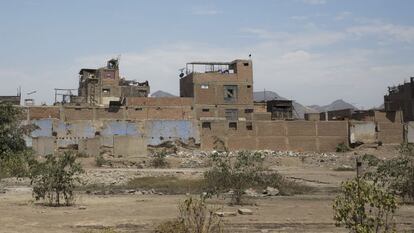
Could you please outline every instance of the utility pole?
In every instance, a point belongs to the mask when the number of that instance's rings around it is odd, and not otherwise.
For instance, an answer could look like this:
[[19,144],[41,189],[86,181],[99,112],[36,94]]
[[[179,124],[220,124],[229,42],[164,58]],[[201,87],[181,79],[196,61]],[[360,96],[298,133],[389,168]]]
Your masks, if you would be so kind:
[[356,217],[360,218],[358,220],[362,226],[363,223],[362,214],[362,211],[364,211],[364,207],[361,203],[361,197],[360,182],[360,178],[362,166],[362,162],[360,160],[360,156],[356,157],[356,170],[357,186],[358,204],[358,208],[357,206],[358,212],[358,216]]

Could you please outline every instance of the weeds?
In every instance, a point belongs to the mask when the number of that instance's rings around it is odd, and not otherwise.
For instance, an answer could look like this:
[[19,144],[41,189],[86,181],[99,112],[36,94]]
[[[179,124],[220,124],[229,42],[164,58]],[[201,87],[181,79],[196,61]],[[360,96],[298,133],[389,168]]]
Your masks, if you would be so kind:
[[159,168],[165,168],[169,166],[168,162],[166,160],[166,152],[164,151],[160,151],[162,152],[156,152],[153,156],[153,158],[150,163],[152,167]]
[[336,152],[341,152],[341,153],[350,151],[350,149],[348,145],[346,143],[342,142],[343,143],[339,143],[336,147]]
[[179,216],[174,220],[165,222],[161,224],[156,228],[155,233],[221,233],[223,232],[221,219],[215,215],[215,209],[208,207],[205,201],[205,198],[195,199],[190,197],[185,200],[179,204]]
[[95,160],[96,166],[101,167],[105,165],[110,165],[110,161],[106,160],[101,153],[100,155],[96,156]]
[[200,179],[180,179],[176,177],[141,177],[139,178],[135,178],[131,180],[126,184],[126,188],[131,189],[141,189],[148,190],[153,189],[159,192],[170,194],[184,194],[189,193],[198,194],[202,193],[205,188],[205,184],[204,180]]

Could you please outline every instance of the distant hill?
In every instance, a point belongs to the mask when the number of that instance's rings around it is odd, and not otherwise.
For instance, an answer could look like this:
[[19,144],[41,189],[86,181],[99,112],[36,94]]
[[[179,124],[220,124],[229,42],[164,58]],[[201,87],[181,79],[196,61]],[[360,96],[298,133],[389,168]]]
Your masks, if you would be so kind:
[[[272,100],[276,99],[285,100],[288,98],[283,97],[272,91],[259,91],[253,93],[253,97],[255,102],[260,102],[265,100]],[[305,113],[312,113],[319,112],[309,107],[303,105],[295,101],[293,101],[294,112],[294,116],[300,119],[303,119]]]
[[357,109],[356,107],[349,103],[348,103],[341,99],[339,99],[334,101],[330,104],[322,106],[317,105],[313,105],[307,106],[318,111],[319,112],[331,111],[335,110],[348,109]]
[[176,97],[176,96],[170,93],[159,90],[151,94],[151,97]]
[[286,100],[286,98],[282,97],[276,93],[272,91],[258,91],[253,93],[253,98],[255,102],[260,102],[265,100],[273,100],[275,99]]

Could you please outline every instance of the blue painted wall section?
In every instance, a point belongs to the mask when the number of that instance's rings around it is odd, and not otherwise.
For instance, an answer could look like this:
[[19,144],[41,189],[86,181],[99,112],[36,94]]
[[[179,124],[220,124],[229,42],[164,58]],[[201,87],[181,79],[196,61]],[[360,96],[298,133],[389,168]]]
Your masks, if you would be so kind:
[[146,122],[147,140],[149,145],[157,145],[167,141],[180,140],[184,142],[188,142],[190,138],[198,139],[197,128],[192,121],[182,120],[155,120]]
[[34,120],[30,123],[34,124],[39,127],[39,128],[32,132],[31,136],[34,137],[50,137],[52,136],[53,124],[53,120],[51,119],[42,119],[38,120]]
[[137,128],[137,123],[133,122],[121,121],[110,121],[108,122],[107,122],[101,134],[101,135],[106,136],[112,136],[116,135],[125,136],[142,136],[142,132],[140,132]]

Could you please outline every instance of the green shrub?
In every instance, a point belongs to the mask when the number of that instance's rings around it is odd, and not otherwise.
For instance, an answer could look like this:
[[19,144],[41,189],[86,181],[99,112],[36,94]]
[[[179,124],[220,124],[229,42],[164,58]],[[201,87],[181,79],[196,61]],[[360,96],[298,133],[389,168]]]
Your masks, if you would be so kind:
[[334,219],[336,222],[336,226],[344,226],[350,230],[350,232],[363,233],[395,232],[395,225],[393,221],[394,214],[397,208],[397,201],[394,195],[376,184],[368,180],[356,178],[342,183],[340,193],[336,198],[333,205],[334,213]]
[[367,178],[371,179],[383,187],[388,188],[401,197],[410,199],[414,201],[414,146],[410,144],[402,144],[399,148],[399,156],[385,161],[379,160],[371,164],[375,166],[375,170],[368,172],[364,175]]
[[264,173],[259,176],[258,184],[257,188],[273,187],[278,189],[280,193],[280,195],[287,196],[298,194],[302,194],[314,192],[314,188],[311,187],[291,180],[286,179],[286,178],[278,173],[272,172],[274,173]]
[[274,171],[270,172],[265,170],[263,163],[265,156],[259,152],[241,151],[233,155],[229,152],[215,153],[211,154],[212,168],[204,173],[204,177],[206,184],[206,190],[209,196],[231,191],[232,202],[230,203],[239,205],[243,203],[243,196],[246,189],[250,188],[263,189],[267,187],[277,188],[281,195],[290,195],[307,193],[313,191],[311,187],[288,180],[281,175]]
[[34,159],[32,151],[26,147],[24,137],[30,134],[34,130],[39,128],[33,124],[29,125],[22,125],[20,119],[22,119],[22,112],[20,108],[8,104],[0,103],[0,173],[0,177],[15,176],[24,176],[28,175],[28,170],[30,163],[32,163]]
[[343,143],[339,143],[336,147],[336,152],[346,152],[350,151],[350,150],[349,146],[345,143],[341,142]]
[[65,152],[62,156],[47,155],[44,162],[38,162],[32,166],[30,178],[33,185],[33,195],[36,200],[42,199],[47,201],[49,205],[60,206],[62,202],[62,198],[65,205],[69,205],[73,204],[74,190],[76,182],[80,182],[80,180],[77,176],[84,172],[80,164],[76,162],[76,156],[71,152]]
[[208,171],[206,171],[204,175],[207,185],[207,190],[210,195],[216,194],[217,195],[221,192],[232,191],[232,203],[237,205],[242,204],[242,197],[245,190],[259,184],[259,177],[264,170],[263,167],[263,163],[264,157],[258,152],[254,153],[247,151],[242,151],[233,156],[228,152],[218,153],[218,152],[211,154],[213,167]]
[[375,156],[370,154],[364,154],[361,159],[363,160],[361,161],[364,161],[368,163],[368,166],[376,166],[382,161]]

